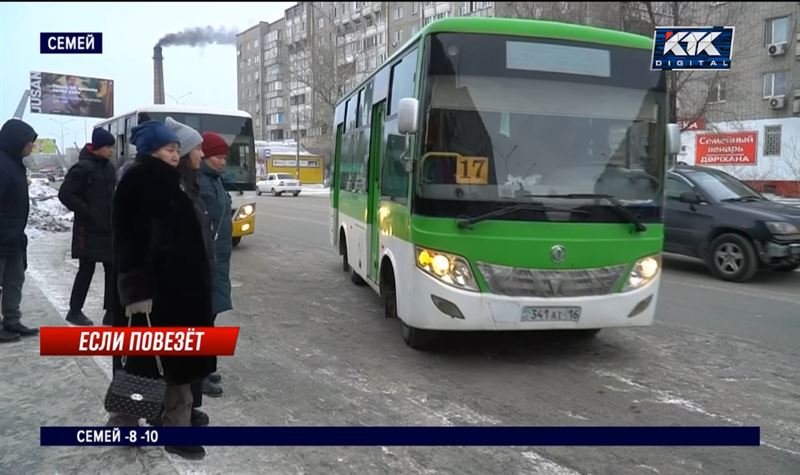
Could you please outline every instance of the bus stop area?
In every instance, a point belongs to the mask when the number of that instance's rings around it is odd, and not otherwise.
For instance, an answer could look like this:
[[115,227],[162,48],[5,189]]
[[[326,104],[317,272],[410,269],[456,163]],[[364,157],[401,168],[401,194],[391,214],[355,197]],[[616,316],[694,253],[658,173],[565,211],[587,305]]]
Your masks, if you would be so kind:
[[[219,358],[224,396],[203,400],[212,425],[373,425],[760,425],[762,447],[715,449],[591,447],[426,448],[422,447],[324,448],[208,447],[205,461],[192,463],[155,448],[42,448],[38,446],[39,425],[102,425],[106,418],[102,400],[110,378],[110,357],[39,357],[37,337],[4,346],[0,367],[4,377],[0,397],[6,410],[0,417],[4,447],[0,465],[16,473],[44,473],[52,470],[127,473],[274,473],[391,472],[418,473],[430,470],[465,473],[718,473],[734,466],[743,473],[794,473],[798,458],[799,368],[796,288],[800,283],[800,271],[789,275],[760,274],[747,285],[718,281],[700,263],[668,255],[653,327],[605,330],[592,340],[578,340],[553,332],[451,334],[435,353],[411,351],[399,337],[399,321],[384,318],[382,303],[369,289],[353,285],[341,272],[341,263],[327,241],[328,197],[303,195],[298,199],[256,197],[259,230],[235,250],[232,263],[234,311],[221,314],[219,324],[241,327],[235,356]],[[32,325],[62,325],[77,264],[69,255],[70,232],[41,232],[31,238],[23,317]],[[102,272],[98,270],[85,307],[87,316],[98,324],[102,315]]]

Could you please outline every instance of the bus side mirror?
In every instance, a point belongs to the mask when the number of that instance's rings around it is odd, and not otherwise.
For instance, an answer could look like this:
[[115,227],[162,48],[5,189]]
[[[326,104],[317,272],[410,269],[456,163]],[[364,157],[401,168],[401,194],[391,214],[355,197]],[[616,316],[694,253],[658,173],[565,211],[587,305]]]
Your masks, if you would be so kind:
[[681,149],[680,132],[680,127],[676,124],[667,124],[667,162],[666,167],[668,171],[673,170],[677,164],[677,157]]
[[414,98],[404,98],[399,101],[398,116],[398,130],[400,134],[408,135],[416,133],[418,128],[418,123],[419,101]]
[[681,144],[680,133],[680,127],[676,124],[667,124],[667,135],[668,153],[671,155],[677,155],[680,151]]

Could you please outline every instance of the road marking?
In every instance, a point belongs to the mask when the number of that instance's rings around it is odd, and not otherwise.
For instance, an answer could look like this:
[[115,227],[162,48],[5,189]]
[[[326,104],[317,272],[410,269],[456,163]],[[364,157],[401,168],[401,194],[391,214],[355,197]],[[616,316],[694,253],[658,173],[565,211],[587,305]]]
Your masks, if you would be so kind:
[[751,297],[762,298],[781,301],[788,303],[800,304],[800,297],[790,297],[793,294],[763,290],[752,291],[739,287],[734,289],[705,284],[695,281],[687,281],[675,280],[664,277],[661,281],[671,284],[717,291],[740,295],[746,295]]

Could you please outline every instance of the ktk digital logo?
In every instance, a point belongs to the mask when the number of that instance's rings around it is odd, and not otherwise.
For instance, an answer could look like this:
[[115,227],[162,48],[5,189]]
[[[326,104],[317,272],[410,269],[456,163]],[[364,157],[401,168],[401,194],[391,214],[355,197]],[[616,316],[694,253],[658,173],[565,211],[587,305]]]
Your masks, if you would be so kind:
[[97,32],[93,33],[46,33],[42,32],[40,35],[40,54],[102,54],[102,33]]
[[730,70],[731,61],[734,27],[657,27],[655,30],[652,69],[657,70]]

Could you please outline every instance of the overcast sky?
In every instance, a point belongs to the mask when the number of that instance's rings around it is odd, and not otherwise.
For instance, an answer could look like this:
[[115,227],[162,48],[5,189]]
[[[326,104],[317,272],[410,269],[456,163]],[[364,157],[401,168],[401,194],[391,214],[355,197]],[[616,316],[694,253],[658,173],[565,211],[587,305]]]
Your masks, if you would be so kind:
[[[272,22],[284,16],[284,10],[296,2],[256,3],[220,2],[166,3],[42,3],[2,2],[0,6],[0,111],[2,123],[12,117],[25,89],[29,88],[31,70],[113,79],[115,96],[114,113],[121,114],[143,104],[153,104],[153,47],[164,35],[193,27],[211,26],[244,30],[262,21]],[[225,108],[237,108],[236,57],[235,45],[210,45],[205,47],[173,46],[164,48],[164,74],[166,94],[178,98],[192,92],[180,100],[181,104]],[[103,36],[103,55],[65,55],[39,54],[39,36],[40,32],[101,32]],[[62,127],[55,122],[63,123],[65,142],[70,146],[75,142],[83,146],[85,131],[90,139],[92,125],[102,119],[86,119],[55,115],[31,114],[29,104],[22,119],[34,126],[40,138],[55,138],[60,144]],[[167,105],[176,103],[171,97],[166,97]]]

